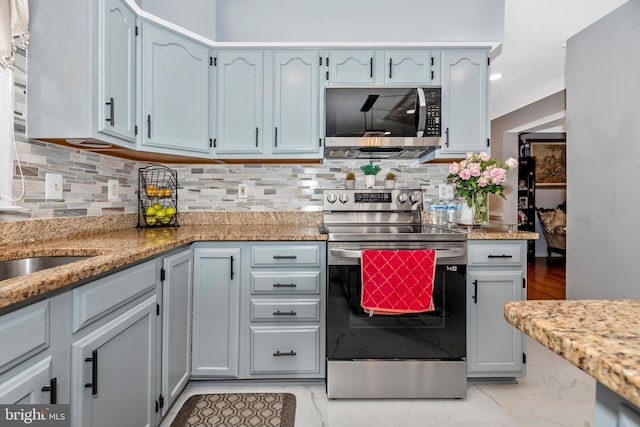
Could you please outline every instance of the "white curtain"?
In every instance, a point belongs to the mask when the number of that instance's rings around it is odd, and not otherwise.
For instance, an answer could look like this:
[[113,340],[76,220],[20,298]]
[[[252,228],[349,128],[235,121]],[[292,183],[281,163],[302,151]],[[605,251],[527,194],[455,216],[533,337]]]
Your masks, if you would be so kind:
[[28,29],[29,19],[28,0],[0,0],[0,207],[11,205],[11,184],[13,177],[14,144],[13,123],[13,75],[12,70],[14,63],[14,53],[17,47],[27,48],[29,37]]

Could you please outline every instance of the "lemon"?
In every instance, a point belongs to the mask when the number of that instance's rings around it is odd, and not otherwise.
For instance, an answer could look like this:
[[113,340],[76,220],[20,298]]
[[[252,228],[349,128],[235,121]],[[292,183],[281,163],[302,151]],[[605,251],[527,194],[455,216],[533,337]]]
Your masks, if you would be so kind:
[[177,209],[173,207],[169,207],[167,208],[166,209],[166,215],[168,216],[172,216],[176,214],[177,213]]
[[159,203],[155,203],[155,204],[151,206],[157,211],[163,208],[163,206]]
[[155,215],[157,210],[152,206],[151,206],[147,208],[146,209],[145,214],[147,217]]
[[147,225],[155,225],[157,221],[156,217],[154,216],[146,216],[146,221]]
[[171,218],[167,217],[163,217],[158,220],[163,224],[168,224],[171,220]]
[[157,219],[158,218],[163,218],[167,216],[166,211],[164,208],[161,208],[161,209],[157,211],[155,215]]

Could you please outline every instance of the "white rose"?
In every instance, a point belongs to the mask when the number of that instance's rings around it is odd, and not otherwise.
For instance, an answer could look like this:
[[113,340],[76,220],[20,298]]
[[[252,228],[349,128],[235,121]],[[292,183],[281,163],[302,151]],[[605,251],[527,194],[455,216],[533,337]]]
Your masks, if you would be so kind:
[[508,158],[505,162],[505,166],[506,165],[508,169],[512,169],[517,167],[518,166],[518,162],[516,159],[512,158]]

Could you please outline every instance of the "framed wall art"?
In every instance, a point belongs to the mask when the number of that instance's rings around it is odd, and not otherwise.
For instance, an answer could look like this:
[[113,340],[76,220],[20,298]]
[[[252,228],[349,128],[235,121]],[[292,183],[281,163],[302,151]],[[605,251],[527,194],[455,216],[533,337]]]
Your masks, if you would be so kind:
[[531,155],[535,160],[535,186],[543,188],[566,188],[566,142],[531,141]]

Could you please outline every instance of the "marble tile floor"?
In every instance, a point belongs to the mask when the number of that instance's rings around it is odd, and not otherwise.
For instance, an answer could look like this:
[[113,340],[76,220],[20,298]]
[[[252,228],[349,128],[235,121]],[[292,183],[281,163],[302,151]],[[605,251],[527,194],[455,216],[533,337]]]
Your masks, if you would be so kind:
[[161,427],[168,427],[184,401],[192,394],[232,392],[289,392],[297,395],[296,427],[460,427],[593,427],[595,392],[595,380],[557,355],[527,337],[527,377],[519,378],[517,384],[469,384],[467,399],[414,399],[398,400],[362,399],[330,400],[326,397],[324,384],[320,382],[284,384],[277,383],[247,382],[234,383],[230,382],[195,381],[190,383],[162,422]]

